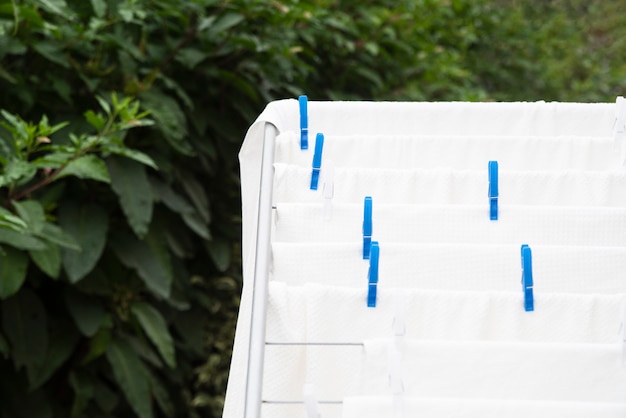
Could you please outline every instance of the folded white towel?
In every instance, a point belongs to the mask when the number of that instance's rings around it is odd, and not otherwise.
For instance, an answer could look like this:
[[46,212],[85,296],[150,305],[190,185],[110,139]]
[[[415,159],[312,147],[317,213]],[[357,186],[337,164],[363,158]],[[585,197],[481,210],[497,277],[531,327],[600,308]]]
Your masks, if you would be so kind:
[[[385,242],[502,244],[556,245],[609,246],[626,246],[626,208],[515,206],[499,205],[499,221],[489,221],[489,205],[479,206],[451,205],[445,206],[387,205],[380,203],[374,195],[373,206],[373,239],[379,241],[383,246]],[[321,204],[277,204],[273,241],[278,242],[359,242],[362,236],[363,204],[333,204],[332,220],[325,221]]]
[[[329,159],[338,167],[385,168],[405,169],[450,167],[458,169],[483,169],[489,160],[497,160],[501,166],[511,170],[562,170],[566,169],[599,170],[617,169],[621,167],[620,155],[612,137],[583,137],[577,136],[557,137],[471,136],[444,136],[440,135],[426,136],[358,135],[340,136],[324,132],[322,171],[324,170],[324,161]],[[311,168],[315,138],[311,138],[312,144],[307,151],[300,150],[300,133],[292,132],[284,132],[276,138],[275,162],[292,164]]]
[[[332,201],[336,203],[362,203],[364,195],[376,196],[377,201],[393,204],[416,204],[439,205],[449,204],[486,205],[488,185],[487,160],[481,170],[456,170],[447,168],[402,170],[396,169],[334,168],[334,190]],[[586,171],[574,170],[552,171],[509,171],[500,164],[499,181],[499,200],[501,204],[517,205],[564,206],[626,206],[626,171]],[[275,169],[273,199],[275,203],[319,203],[323,201],[324,176],[320,181],[318,190],[310,190],[311,168],[277,163]]]
[[[621,344],[546,344],[511,342],[420,341],[409,338],[402,340],[397,373],[403,383],[404,395],[431,398],[450,398],[537,401],[623,402],[626,407],[626,371],[621,362]],[[373,396],[393,393],[389,387],[390,351],[396,350],[393,339],[380,339],[365,341],[363,357],[363,370],[345,370],[349,375],[361,374],[362,394]],[[327,379],[332,382],[334,373],[328,364],[327,372],[318,376],[320,380]]]
[[[380,243],[379,274],[379,288],[408,288],[441,290],[498,291],[521,292],[520,245],[510,244],[493,245],[477,244]],[[626,247],[545,246],[532,245],[532,257],[535,294],[547,293],[601,293],[605,294],[626,293],[626,281],[623,276],[626,271]],[[293,285],[311,283],[362,288],[366,287],[369,261],[362,259],[362,243],[296,243],[274,242],[272,246],[273,259],[271,279]]]
[[[568,418],[621,418],[626,416],[626,405],[621,403],[549,402],[500,401],[486,400],[434,399],[427,399],[412,397],[407,397],[401,399],[401,405],[404,412],[403,418],[423,417],[434,418]],[[374,397],[350,397],[343,400],[343,416],[336,410],[329,412],[333,415],[323,415],[324,418],[340,417],[345,418],[394,418],[394,399],[390,397],[378,396]]]

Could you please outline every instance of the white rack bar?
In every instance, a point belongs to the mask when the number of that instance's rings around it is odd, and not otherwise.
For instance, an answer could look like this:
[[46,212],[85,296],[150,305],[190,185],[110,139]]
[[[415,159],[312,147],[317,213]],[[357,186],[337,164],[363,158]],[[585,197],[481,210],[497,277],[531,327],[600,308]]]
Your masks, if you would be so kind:
[[266,123],[265,127],[259,195],[254,282],[251,315],[249,348],[248,369],[246,384],[246,394],[244,414],[244,418],[261,418],[261,413],[265,336],[267,301],[267,289],[271,248],[270,242],[271,236],[274,146],[278,130],[272,123]]

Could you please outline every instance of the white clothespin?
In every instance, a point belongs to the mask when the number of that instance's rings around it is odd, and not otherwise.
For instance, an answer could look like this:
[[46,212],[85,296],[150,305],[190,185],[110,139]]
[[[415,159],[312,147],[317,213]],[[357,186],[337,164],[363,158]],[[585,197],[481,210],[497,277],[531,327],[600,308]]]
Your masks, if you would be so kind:
[[624,167],[626,164],[626,148],[625,144],[626,134],[626,100],[621,96],[616,97],[615,112],[615,119],[613,128],[614,148],[619,154],[620,161]]
[[390,345],[389,350],[389,383],[393,396],[394,418],[403,418],[404,416],[402,397],[404,391],[403,374],[403,370],[402,366],[404,353],[404,337],[406,333],[407,299],[406,295],[397,289],[394,294],[394,307],[395,309],[393,323],[393,341]]
[[616,101],[615,120],[613,129],[614,135],[626,133],[626,99],[622,96],[617,96]]
[[626,302],[625,300],[622,304],[622,322],[620,325],[620,342],[622,346],[622,365],[626,367]]
[[324,221],[330,221],[332,217],[332,201],[334,194],[334,165],[332,160],[328,159],[325,163],[325,168],[323,176],[324,178],[323,190],[324,206]]
[[318,405],[318,399],[316,394],[315,385],[306,382],[303,386],[303,397],[306,414],[307,418],[320,418],[321,416]]

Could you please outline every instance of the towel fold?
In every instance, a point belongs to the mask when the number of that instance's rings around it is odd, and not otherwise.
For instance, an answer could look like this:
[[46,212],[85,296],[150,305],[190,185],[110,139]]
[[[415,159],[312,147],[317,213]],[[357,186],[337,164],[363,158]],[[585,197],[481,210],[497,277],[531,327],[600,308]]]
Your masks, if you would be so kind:
[[[457,347],[465,354],[460,363],[469,365],[501,355],[512,365],[525,363],[509,353],[544,347],[551,356],[558,350],[572,350],[578,357],[572,360],[580,366],[596,364],[599,368],[596,375],[585,374],[590,383],[600,384],[601,377],[607,375],[614,384],[614,376],[626,376],[621,360],[621,347],[619,333],[624,296],[546,294],[536,296],[536,311],[528,312],[523,311],[521,296],[502,292],[453,292],[401,290],[407,302],[405,338],[418,345],[423,343],[435,358],[441,351],[441,361],[430,359],[433,374],[440,365],[457,361],[449,358]],[[389,367],[383,344],[368,352],[380,354],[364,363],[364,348],[378,346],[368,340],[392,337],[398,290],[380,290],[376,309],[366,308],[366,290],[314,285],[289,286],[273,281],[269,287],[265,366],[263,395],[266,400],[299,400],[304,382],[316,383],[320,399],[334,399],[362,394],[380,394],[379,388],[387,383],[387,375],[379,376],[379,371]],[[462,371],[462,369],[442,372],[445,377],[433,384],[433,390],[450,390],[449,396],[460,396],[463,385],[446,382],[451,373],[464,372],[468,380],[494,378],[485,372]],[[598,359],[587,361],[584,353],[602,352]],[[492,373],[506,370],[503,359],[493,367]],[[520,395],[510,399],[533,399],[535,391],[525,396]],[[424,377],[424,370],[414,371],[403,364],[402,368]],[[482,393],[473,389],[465,393],[478,398]],[[566,377],[563,381],[579,382],[583,377],[576,379]],[[539,381],[541,373],[528,369]],[[548,369],[542,373],[551,374],[557,369]],[[617,392],[598,391],[612,396]],[[609,399],[594,395],[593,400]],[[411,354],[410,359],[426,357]],[[437,392],[428,392],[434,396],[444,396]],[[577,375],[576,368],[571,366],[572,374]],[[612,366],[616,372],[605,373]]]
[[[466,135],[458,136],[433,135],[429,136],[358,135],[342,136],[324,132],[324,142],[322,170],[325,160],[331,159],[337,167],[386,168],[404,169],[449,167],[459,169],[483,169],[489,160],[497,160],[501,166],[511,170],[562,170],[566,169],[597,170],[619,169],[621,166],[620,155],[612,137],[583,137],[577,136],[555,137],[475,136]],[[300,150],[299,133],[287,132],[276,137],[275,162],[293,164],[303,167],[311,167],[313,152],[313,145],[307,151]]]
[[[620,418],[626,416],[626,405],[622,403],[549,402],[499,401],[490,400],[428,399],[413,397],[405,397],[401,402],[405,418],[421,417],[436,418],[577,418]],[[343,414],[338,416],[338,411],[331,411],[332,415],[324,415],[324,418],[340,417],[345,418],[389,418],[394,417],[394,401],[392,397],[377,396],[373,397],[350,397],[343,400]]]
[[[377,200],[388,204],[465,205],[486,205],[488,185],[487,161],[485,161],[481,170],[458,170],[442,168],[401,170],[397,169],[334,168],[334,192],[332,201],[338,203],[360,203],[366,195],[375,196]],[[574,170],[552,171],[510,171],[500,165],[499,180],[499,197],[501,204],[553,206],[626,206],[626,171],[588,171]],[[310,190],[311,168],[276,163],[275,168],[274,203],[320,203],[323,199],[323,176],[318,190]]]
[[[546,344],[511,342],[457,341],[420,341],[406,338],[401,342],[402,348],[397,372],[403,383],[404,395],[431,398],[448,398],[541,401],[623,402],[626,406],[626,370],[621,361],[621,344]],[[389,339],[365,340],[362,370],[345,371],[353,375],[361,375],[362,395],[392,394],[389,385],[389,350],[396,350],[393,340]],[[318,378],[332,380],[332,371]]]
[[535,298],[535,312],[524,312],[521,288],[519,292],[477,292],[379,288],[377,308],[366,307],[366,281],[363,279],[363,287],[356,288],[311,284],[300,286],[290,286],[280,282],[269,282],[269,292],[266,340],[272,342],[343,342],[360,343],[367,339],[373,339],[391,335],[395,311],[394,298],[397,292],[407,296],[407,337],[426,340],[495,341],[518,341],[552,343],[588,343],[609,344],[618,342],[624,295],[596,295],[536,293]]
[[[374,195],[373,218],[373,239],[379,241],[383,246],[385,242],[504,244],[554,245],[587,246],[626,246],[626,208],[515,206],[500,205],[498,221],[489,221],[489,205],[479,206],[452,205],[444,206],[393,205],[381,204]],[[363,204],[334,204],[330,221],[324,221],[322,205],[282,203],[276,206],[273,242],[359,242],[362,236]]]
[[[379,275],[379,288],[408,288],[442,290],[495,291],[521,292],[520,245],[453,244],[403,243],[386,242],[380,244]],[[535,294],[546,293],[601,293],[605,294],[626,293],[626,281],[623,276],[626,269],[626,247],[547,246],[532,245],[532,257]],[[311,283],[362,288],[367,280],[369,261],[362,259],[362,243],[296,243],[274,242],[272,246],[273,259],[271,280],[281,281],[291,285],[300,285]]]

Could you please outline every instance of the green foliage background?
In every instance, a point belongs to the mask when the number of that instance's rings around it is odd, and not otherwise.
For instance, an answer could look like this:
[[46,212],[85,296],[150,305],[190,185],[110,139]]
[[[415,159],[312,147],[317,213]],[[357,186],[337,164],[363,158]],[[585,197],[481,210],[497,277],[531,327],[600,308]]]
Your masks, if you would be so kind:
[[241,282],[239,251],[240,213],[237,153],[246,130],[268,101],[307,93],[311,100],[344,99],[369,100],[523,100],[612,101],[626,90],[626,18],[623,1],[579,0],[358,0],[0,0],[0,109],[4,109],[0,143],[0,417],[220,417]]

